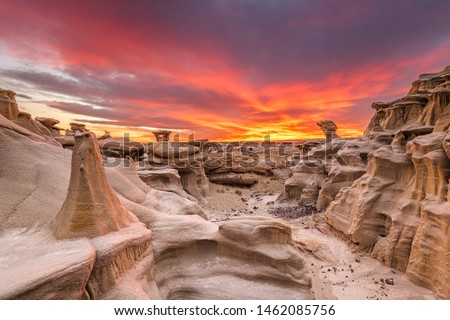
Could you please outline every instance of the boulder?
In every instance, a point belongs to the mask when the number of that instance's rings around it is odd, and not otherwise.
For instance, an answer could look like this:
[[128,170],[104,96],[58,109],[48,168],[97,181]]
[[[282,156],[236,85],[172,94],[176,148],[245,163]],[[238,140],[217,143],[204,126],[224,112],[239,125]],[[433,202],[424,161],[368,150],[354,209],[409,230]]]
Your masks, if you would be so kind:
[[224,173],[222,174],[212,174],[208,176],[209,181],[218,184],[230,185],[245,186],[250,186],[258,182],[258,180],[259,180],[257,176],[253,174],[244,174],[228,173]]

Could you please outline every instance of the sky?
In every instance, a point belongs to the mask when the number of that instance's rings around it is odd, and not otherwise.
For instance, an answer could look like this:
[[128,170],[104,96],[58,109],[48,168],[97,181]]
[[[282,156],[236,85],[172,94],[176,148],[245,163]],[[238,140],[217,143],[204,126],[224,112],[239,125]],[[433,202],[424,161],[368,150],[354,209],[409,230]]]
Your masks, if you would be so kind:
[[82,122],[99,135],[106,129],[117,137],[128,131],[135,140],[152,140],[154,129],[170,129],[184,137],[194,132],[196,139],[225,140],[261,140],[269,133],[272,140],[298,140],[323,136],[316,121],[330,119],[336,122],[340,136],[361,135],[373,114],[371,102],[392,100],[406,95],[412,82],[422,73],[437,72],[450,64],[450,0],[379,0],[375,1],[353,0],[136,0],[56,1],[0,0],[0,88],[15,90],[20,108],[34,116],[52,117],[61,120],[60,127],[67,128],[70,122]]

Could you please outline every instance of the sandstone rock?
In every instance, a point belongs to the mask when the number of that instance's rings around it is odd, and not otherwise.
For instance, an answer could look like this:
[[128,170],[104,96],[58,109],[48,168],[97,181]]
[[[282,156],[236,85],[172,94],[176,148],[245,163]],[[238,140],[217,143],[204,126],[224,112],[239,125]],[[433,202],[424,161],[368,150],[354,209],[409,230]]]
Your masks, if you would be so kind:
[[[10,90],[4,90],[0,89],[0,116],[1,116],[26,129],[31,133],[41,136],[45,136],[52,137],[51,133],[40,125],[41,124],[35,122],[31,117],[31,115],[25,112],[20,112],[17,104],[15,98],[15,93]],[[60,146],[60,144],[51,138],[45,138],[44,141],[49,144]],[[10,122],[7,126],[11,126]],[[5,120],[1,122],[6,123]]]
[[6,119],[10,120],[14,120],[18,118],[19,114],[19,109],[15,99],[15,94],[16,93],[10,90],[6,90],[0,89],[0,114],[3,115]]
[[177,143],[165,141],[161,141],[149,145],[149,152],[161,158],[165,158],[174,159],[176,158],[187,159],[191,156],[199,152],[200,148],[187,144],[181,143]]
[[[64,193],[60,190],[67,190],[70,173],[70,152],[60,147],[49,146],[46,137],[35,134],[19,126],[0,115],[0,140],[2,147],[0,154],[0,201],[1,205],[0,216],[0,228],[25,228],[35,225],[40,226],[52,223],[56,214],[64,199]],[[48,208],[55,208],[55,213]]]
[[75,144],[75,140],[74,136],[58,136],[60,137],[55,137],[55,140],[59,142],[64,148],[73,148],[73,147]]
[[77,123],[74,122],[69,124],[70,126],[70,130],[66,130],[66,135],[75,135],[86,132],[89,132],[89,130],[87,129],[85,124]]
[[442,145],[443,149],[446,154],[448,159],[450,159],[450,128],[448,132],[448,133],[444,139],[442,143]]
[[310,279],[307,273],[305,263],[301,256],[292,243],[289,227],[278,220],[260,217],[251,217],[232,220],[220,228],[195,216],[174,216],[166,217],[149,214],[143,209],[134,211],[142,221],[146,221],[154,236],[153,242],[157,272],[156,281],[164,299],[308,299],[312,297],[310,290]]
[[[155,285],[154,280],[154,267],[153,250],[151,244],[152,233],[140,223],[134,223],[129,226],[118,231],[107,234],[103,236],[96,237],[91,240],[96,252],[96,259],[86,287],[87,298],[92,299],[139,299],[160,298],[159,292],[154,290]],[[135,285],[133,291],[126,287]],[[125,279],[128,283],[124,285]]]
[[106,165],[106,170],[109,182],[117,193],[128,200],[142,205],[153,210],[163,212],[168,215],[197,215],[206,218],[206,216],[202,209],[194,199],[194,201],[181,197],[177,193],[153,189],[146,184],[139,177],[133,160],[122,159],[121,165],[114,164],[113,166]]
[[450,102],[440,115],[436,122],[434,129],[435,132],[447,131],[449,129],[450,125]]
[[33,229],[26,231],[22,229],[8,229],[3,232],[0,238],[0,254],[2,261],[0,268],[0,280],[2,284],[0,288],[0,299],[80,299],[84,297],[85,288],[95,260],[95,252],[92,245],[85,239],[73,241],[64,241],[56,242],[49,233]]
[[431,89],[433,89],[443,84],[448,81],[448,77],[450,74],[450,65],[445,68],[441,72],[435,73],[429,73],[420,75],[418,80],[414,81],[408,95],[412,95],[422,93],[427,93]]
[[43,125],[49,129],[50,129],[60,123],[60,121],[52,118],[40,117],[36,117],[35,120],[39,122]]
[[324,134],[326,138],[326,142],[329,142],[336,138],[340,138],[340,136],[336,134],[337,129],[338,129],[336,125],[333,121],[329,120],[322,120],[324,121],[320,121],[316,124],[320,127]]
[[108,182],[106,176],[102,163],[94,133],[84,133],[76,136],[72,159],[72,168],[70,181],[66,199],[56,218],[55,229],[55,234],[58,239],[80,237],[93,237],[106,234],[113,231],[116,231],[128,225],[132,220],[131,214],[121,206],[120,202]]
[[257,176],[252,174],[247,174],[225,173],[223,174],[215,174],[209,175],[208,179],[213,183],[229,185],[250,186],[258,182],[258,180],[259,180]]
[[449,254],[450,250],[450,201],[444,202],[431,199],[421,202],[421,218],[412,244],[409,262],[406,272],[407,277],[413,282],[417,284],[433,290],[438,298],[445,299],[449,299],[450,295],[450,258]]
[[97,140],[101,140],[108,139],[112,138],[112,135],[111,137],[110,132],[106,131],[103,132],[105,133],[101,136],[97,138]]
[[171,192],[157,190],[152,188],[147,195],[147,197],[143,205],[147,207],[163,213],[169,215],[197,215],[206,220],[206,216],[203,210],[195,200],[195,202],[185,198],[183,198]]
[[192,201],[196,201],[195,198],[186,193],[183,188],[180,176],[177,170],[165,168],[163,169],[147,170],[138,172],[139,177],[150,187],[158,190],[172,192],[184,198],[188,199]]
[[325,178],[324,166],[321,161],[310,161],[308,162],[304,162],[298,165],[294,170],[293,176],[288,179],[285,183],[285,193],[288,198],[299,198],[302,203],[315,203],[317,199],[320,189]]
[[119,139],[111,138],[107,138],[98,140],[98,144],[100,149],[101,154],[106,157],[119,158],[117,159],[129,157],[136,161],[140,159],[144,155],[145,151],[145,147],[142,143],[129,140],[128,138]]
[[344,188],[350,187],[354,181],[358,179],[366,173],[366,169],[365,168],[349,166],[342,166],[338,164],[333,166],[330,172],[324,181],[320,188],[317,201],[317,207],[319,210],[323,210],[327,208],[330,203],[335,200],[336,197],[340,190]]
[[190,166],[182,167],[177,168],[181,179],[181,183],[185,191],[199,201],[204,202],[206,198],[210,196],[209,181],[205,174],[204,166],[201,162],[197,162],[199,163]]
[[[65,199],[65,191],[69,186],[71,152],[58,147],[47,145],[45,137],[34,134],[0,116],[0,141],[7,151],[0,153],[0,168],[9,168],[0,172],[0,202],[2,206],[0,213],[0,255],[6,259],[0,265],[0,299],[83,299],[94,298],[137,299],[160,298],[159,292],[153,279],[153,257],[150,244],[150,231],[140,223],[134,223],[129,227],[92,239],[81,239],[59,240],[54,238],[54,224],[55,218]],[[22,159],[17,162],[12,159]]]
[[[372,251],[372,256],[389,266],[404,271],[417,283],[433,290],[441,297],[448,297],[448,287],[433,279],[444,280],[449,271],[440,264],[427,267],[420,259],[433,256],[444,258],[441,253],[447,249],[448,235],[442,232],[447,224],[448,200],[448,189],[450,173],[450,162],[442,147],[446,134],[438,132],[415,137],[407,143],[405,149],[397,149],[390,146],[384,146],[369,155],[368,173],[356,180],[350,188],[342,189],[326,211],[327,222],[359,245]],[[430,232],[435,232],[432,238]]]
[[60,123],[58,120],[52,118],[40,117],[36,117],[35,120],[38,124],[40,123],[41,125],[47,129],[48,134],[46,133],[47,135],[50,134],[50,136],[57,137],[61,136],[60,135],[60,131],[64,129],[62,129],[57,127],[56,125]]
[[39,128],[37,123],[33,120],[30,114],[25,112],[19,112],[19,113],[18,117],[14,120],[12,121],[24,128],[36,134],[40,135],[44,135],[51,136],[51,134],[48,130],[44,131]]

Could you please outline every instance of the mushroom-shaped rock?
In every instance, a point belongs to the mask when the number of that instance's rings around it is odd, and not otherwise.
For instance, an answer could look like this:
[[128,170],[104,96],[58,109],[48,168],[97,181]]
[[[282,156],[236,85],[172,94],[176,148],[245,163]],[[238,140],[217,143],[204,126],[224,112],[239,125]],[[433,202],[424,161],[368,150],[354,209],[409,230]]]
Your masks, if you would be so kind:
[[105,171],[102,165],[102,160],[94,133],[87,132],[75,136],[75,143],[72,158],[72,168],[69,186],[65,201],[56,218],[55,233],[56,237],[60,239],[66,238],[83,237],[93,237],[106,234],[110,232],[115,231],[127,226],[131,222],[132,218],[131,214],[122,206],[117,196],[111,187],[106,177]]
[[326,142],[329,142],[336,138],[340,138],[340,136],[336,134],[337,129],[338,129],[336,125],[333,121],[329,120],[322,120],[324,121],[319,121],[317,124],[322,130],[325,135],[326,139]]
[[55,126],[60,123],[60,121],[52,118],[40,117],[36,117],[35,120],[39,122],[43,125],[49,129],[51,129]]

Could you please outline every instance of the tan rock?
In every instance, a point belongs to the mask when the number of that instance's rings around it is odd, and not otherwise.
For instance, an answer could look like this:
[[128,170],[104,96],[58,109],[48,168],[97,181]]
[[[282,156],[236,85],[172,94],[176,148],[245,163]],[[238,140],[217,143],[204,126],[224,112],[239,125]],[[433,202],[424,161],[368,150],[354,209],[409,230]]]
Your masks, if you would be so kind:
[[445,202],[433,200],[426,200],[421,203],[421,216],[418,228],[413,240],[409,262],[406,272],[407,277],[413,282],[417,284],[433,290],[438,298],[443,299],[449,299],[450,297],[450,230],[450,201]]
[[91,298],[106,299],[160,299],[159,291],[154,280],[153,256],[150,231],[139,222],[133,223],[128,227],[94,238],[84,238],[60,240],[54,238],[54,224],[55,218],[65,199],[65,191],[69,185],[71,152],[45,143],[45,137],[37,135],[0,116],[0,141],[7,151],[0,153],[0,168],[9,168],[0,174],[0,257],[7,259],[0,264],[0,299],[87,299]]
[[220,227],[194,216],[174,216],[166,217],[152,214],[142,209],[134,211],[142,221],[146,221],[154,236],[153,242],[157,272],[156,281],[160,289],[161,295],[164,299],[308,299],[312,297],[310,290],[311,284],[304,260],[293,244],[289,226],[278,220],[261,217],[245,217],[234,219]]
[[203,163],[199,162],[192,165],[183,167],[177,167],[181,179],[181,183],[184,189],[188,194],[192,196],[200,202],[204,202],[206,198],[210,196],[209,180],[206,176]]
[[185,192],[181,183],[181,178],[176,169],[162,168],[164,169],[156,169],[152,170],[138,171],[139,177],[150,187],[158,190],[172,192],[180,196],[192,201],[196,201],[196,199]]
[[107,138],[98,140],[98,146],[99,144],[101,154],[106,157],[120,158],[124,158],[129,157],[136,161],[140,159],[144,155],[145,151],[145,147],[142,143],[133,141],[127,138]]
[[336,134],[337,129],[338,129],[336,125],[333,121],[329,120],[322,120],[324,121],[320,121],[316,124],[320,127],[324,134],[326,138],[326,142],[329,142],[336,138],[340,138],[340,136]]
[[19,109],[15,99],[15,94],[16,93],[10,90],[6,90],[0,89],[0,114],[3,115],[6,119],[10,120],[14,120],[18,118],[19,114]]
[[84,133],[76,136],[72,159],[72,169],[69,187],[64,203],[56,218],[55,229],[55,234],[58,239],[80,237],[93,237],[106,234],[113,231],[116,231],[126,226],[131,222],[132,218],[129,212],[121,206],[120,202],[108,182],[104,170],[95,135],[91,133]]
[[75,144],[75,140],[74,136],[58,136],[60,137],[55,137],[55,140],[59,142],[63,147],[68,148],[70,147],[71,149]]
[[250,186],[258,182],[258,180],[259,180],[257,176],[253,174],[245,174],[227,173],[223,173],[221,174],[211,174],[208,178],[211,182],[219,184],[232,185],[246,186]]

